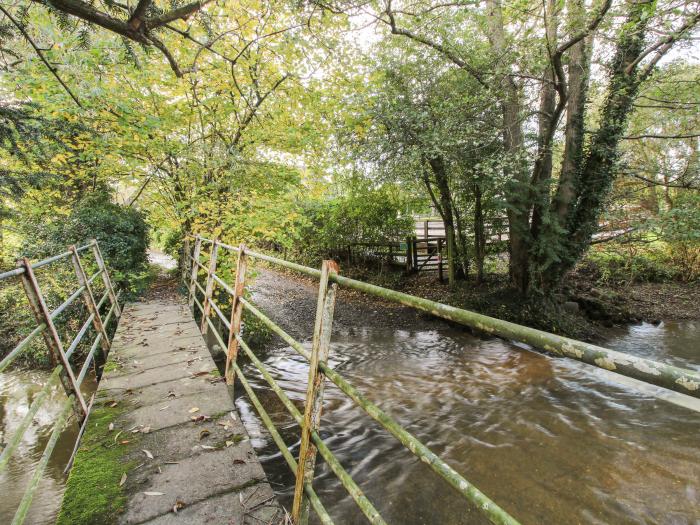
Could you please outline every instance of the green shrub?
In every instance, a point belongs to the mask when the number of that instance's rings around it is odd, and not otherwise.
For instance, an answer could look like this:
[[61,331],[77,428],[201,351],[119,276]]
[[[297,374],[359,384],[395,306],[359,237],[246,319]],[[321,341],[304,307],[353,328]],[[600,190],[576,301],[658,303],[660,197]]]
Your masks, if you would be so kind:
[[80,201],[66,219],[44,228],[37,227],[35,231],[26,233],[24,252],[35,259],[63,252],[71,244],[83,244],[94,238],[98,241],[103,256],[109,268],[112,281],[128,295],[138,294],[146,287],[149,277],[147,251],[149,243],[149,228],[142,214],[137,209],[112,203],[109,193],[93,193]]
[[682,278],[682,269],[675,265],[663,243],[657,243],[657,245],[640,247],[627,246],[623,248],[618,246],[615,251],[599,250],[591,250],[581,265],[593,273],[595,278],[602,282],[624,283],[629,282],[663,282]]
[[404,240],[413,230],[413,220],[410,214],[406,214],[407,204],[400,191],[389,184],[377,188],[371,187],[355,187],[347,194],[320,202],[311,200],[305,207],[303,225],[300,232],[300,242],[297,248],[297,254],[303,261],[316,263],[335,247],[343,247],[357,243],[378,243]]

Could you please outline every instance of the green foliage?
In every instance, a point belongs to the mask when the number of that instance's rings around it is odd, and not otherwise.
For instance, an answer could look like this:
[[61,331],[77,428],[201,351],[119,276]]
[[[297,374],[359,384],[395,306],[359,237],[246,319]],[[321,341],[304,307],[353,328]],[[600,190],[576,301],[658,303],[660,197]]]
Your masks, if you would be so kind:
[[32,230],[25,233],[27,241],[23,252],[31,257],[38,258],[60,253],[70,244],[82,245],[94,238],[98,241],[103,257],[108,264],[114,284],[128,293],[137,293],[142,291],[149,275],[147,263],[147,250],[149,243],[149,229],[142,213],[132,208],[113,203],[108,193],[97,193],[89,195],[77,203],[71,213],[62,221],[52,223],[49,227],[43,228],[38,224],[34,224]]
[[410,214],[410,202],[395,185],[387,184],[377,187],[355,182],[346,193],[323,201],[308,201],[304,213],[304,220],[300,231],[301,244],[298,250],[301,255],[307,258],[321,257],[331,249],[358,243],[378,243],[404,240],[413,230],[413,220]]

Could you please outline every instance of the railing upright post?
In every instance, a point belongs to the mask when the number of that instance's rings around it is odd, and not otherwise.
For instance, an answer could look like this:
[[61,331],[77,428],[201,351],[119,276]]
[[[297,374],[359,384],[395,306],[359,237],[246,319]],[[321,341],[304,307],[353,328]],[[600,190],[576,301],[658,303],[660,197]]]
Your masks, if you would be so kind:
[[196,237],[191,270],[189,291],[188,304],[190,308],[194,308],[194,302],[196,291],[196,283],[199,267],[197,263],[201,262],[200,261],[200,255],[202,240],[201,236],[197,235]]
[[214,285],[214,281],[213,276],[216,270],[219,246],[217,238],[213,242],[207,274],[204,300],[203,301],[203,312],[201,322],[200,330],[204,336],[208,331],[208,321],[211,309],[211,299],[213,295]]
[[245,244],[240,244],[239,249],[235,280],[234,293],[232,300],[231,318],[226,361],[225,372],[226,383],[229,385],[234,385],[234,371],[232,365],[237,359],[238,348],[239,344],[236,336],[240,334],[241,322],[243,310],[243,305],[240,299],[244,296],[247,267],[247,257]]
[[92,246],[93,254],[98,265],[98,269],[102,271],[102,279],[106,290],[107,290],[111,305],[114,307],[116,316],[118,319],[121,315],[121,308],[119,304],[118,299],[113,287],[109,274],[97,240],[92,238]]
[[413,272],[417,272],[418,270],[418,241],[416,236],[414,235],[412,239],[412,253],[413,261],[412,268]]
[[442,240],[440,237],[437,241],[437,259],[438,265],[439,281],[442,282],[444,278],[443,273],[443,268],[442,245]]
[[304,490],[304,485],[313,481],[317,451],[316,447],[311,440],[311,433],[319,429],[322,409],[325,374],[319,368],[319,363],[326,364],[329,357],[331,333],[337,284],[333,283],[329,285],[329,278],[331,274],[337,274],[339,270],[336,261],[324,260],[322,266],[312,347],[310,358],[306,400],[303,420],[301,427],[301,443],[296,475],[295,490],[292,511],[292,520],[295,525],[304,525],[308,522],[309,508],[309,502]]
[[38,324],[45,324],[47,328],[43,332],[43,337],[48,348],[54,365],[62,365],[61,382],[68,396],[75,395],[80,407],[78,414],[81,420],[88,415],[88,408],[84,398],[78,386],[70,364],[64,353],[62,343],[42,294],[37,280],[29,260],[25,257],[19,261],[19,265],[25,270],[21,277],[23,286],[32,311]]
[[74,244],[69,249],[72,253],[72,260],[79,286],[84,287],[83,298],[85,304],[89,312],[94,317],[92,322],[96,333],[101,334],[102,337],[100,343],[102,349],[104,361],[106,362],[110,347],[109,339],[105,329],[86,274],[80,260],[79,254]]
[[190,248],[189,233],[185,238],[183,244],[183,253],[181,263],[181,279],[184,285],[187,286],[187,279],[188,271],[190,268]]

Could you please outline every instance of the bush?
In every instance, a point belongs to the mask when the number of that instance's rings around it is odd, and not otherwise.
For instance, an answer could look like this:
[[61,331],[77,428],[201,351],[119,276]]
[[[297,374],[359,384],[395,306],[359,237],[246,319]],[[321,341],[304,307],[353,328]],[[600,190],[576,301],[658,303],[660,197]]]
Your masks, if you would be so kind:
[[65,220],[26,234],[25,251],[30,257],[39,258],[62,252],[71,244],[83,244],[94,238],[98,241],[103,256],[109,267],[113,283],[128,295],[138,294],[145,288],[149,279],[147,250],[149,243],[149,228],[142,214],[136,209],[112,203],[109,193],[96,193],[88,196],[80,201]]
[[307,204],[304,211],[304,225],[301,229],[299,255],[306,260],[322,258],[331,250],[338,247],[343,247],[357,243],[378,243],[404,240],[413,231],[413,218],[406,211],[407,205],[398,190],[389,184],[378,188],[354,188],[348,194],[320,202],[314,201]]
[[666,248],[665,243],[655,243],[654,245],[638,246],[634,245],[618,246],[615,251],[599,250],[592,249],[581,265],[594,274],[595,278],[602,282],[624,283],[629,282],[662,282],[681,279],[683,275],[682,269],[675,265]]

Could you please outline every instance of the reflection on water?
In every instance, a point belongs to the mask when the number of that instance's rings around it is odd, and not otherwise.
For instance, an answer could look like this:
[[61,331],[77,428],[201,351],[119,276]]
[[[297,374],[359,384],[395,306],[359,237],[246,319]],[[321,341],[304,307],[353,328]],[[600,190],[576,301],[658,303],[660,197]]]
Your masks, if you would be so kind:
[[[355,331],[333,338],[332,363],[346,378],[473,483],[523,523],[700,523],[700,415],[615,381],[611,374],[578,363],[542,356],[496,339],[480,339],[460,330],[448,329],[437,331]],[[333,384],[326,387],[322,436],[389,523],[408,524],[483,523],[476,511],[454,494],[451,488],[356,407]],[[696,322],[655,326],[645,324],[609,333],[608,347],[697,369],[700,362],[700,327]],[[236,402],[284,503],[290,503],[293,481],[279,453],[261,429],[244,397]],[[260,357],[292,399],[300,406],[305,395],[307,368],[301,358],[287,348]],[[366,523],[328,468],[321,464],[314,486],[338,523]],[[248,365],[246,370],[287,441],[298,455],[298,430],[261,377]]]
[[[65,399],[65,394],[61,386],[57,383],[37,413],[32,423],[28,428],[7,467],[0,475],[0,524],[10,523],[27,487],[52,431],[54,421]],[[64,490],[65,477],[63,471],[73,449],[78,429],[73,417],[58,441],[48,466],[41,480],[25,523],[30,524],[48,524],[54,522]],[[16,431],[33,400],[39,393],[48,380],[49,374],[45,372],[14,371],[0,374],[0,447],[4,448]],[[85,381],[87,390],[94,389],[94,384],[89,379],[89,374]]]

